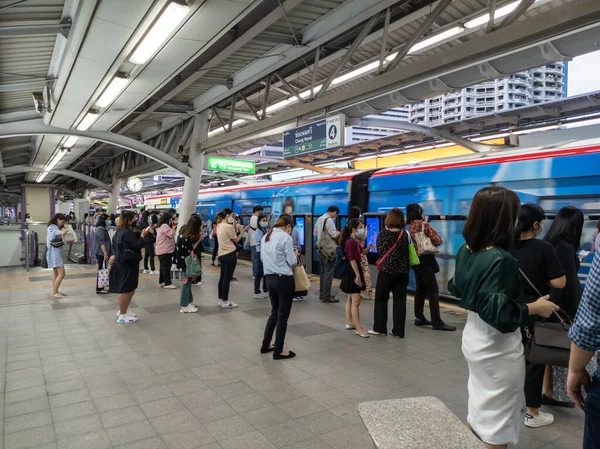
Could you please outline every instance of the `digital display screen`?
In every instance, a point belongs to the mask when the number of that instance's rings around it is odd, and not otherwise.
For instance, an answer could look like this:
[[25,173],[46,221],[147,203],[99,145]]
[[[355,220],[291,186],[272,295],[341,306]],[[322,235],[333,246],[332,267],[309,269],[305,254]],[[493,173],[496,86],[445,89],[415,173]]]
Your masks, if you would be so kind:
[[[366,242],[366,246],[372,245],[376,245],[377,238],[380,231],[381,223],[381,217],[366,217],[366,223],[365,221],[367,239]],[[376,254],[377,250],[375,247],[369,251]]]
[[303,247],[305,243],[305,217],[296,217],[295,220],[295,228],[297,231],[299,235],[299,237],[300,243]]

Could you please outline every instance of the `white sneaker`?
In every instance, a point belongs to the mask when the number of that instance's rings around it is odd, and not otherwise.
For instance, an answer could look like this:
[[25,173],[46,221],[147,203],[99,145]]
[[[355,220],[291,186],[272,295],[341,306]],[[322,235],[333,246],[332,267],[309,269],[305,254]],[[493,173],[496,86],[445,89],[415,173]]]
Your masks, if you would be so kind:
[[376,336],[385,336],[388,334],[382,333],[380,333],[373,330],[369,330],[368,333],[368,334]]
[[[126,313],[126,315],[131,315],[129,316],[137,317],[137,314],[133,312],[131,312],[130,313],[129,308]],[[120,310],[118,310],[116,314],[117,317],[121,316],[120,315]]]
[[137,317],[131,315],[125,314],[127,315],[119,315],[118,319],[117,320],[118,323],[130,323],[138,321]]
[[153,270],[155,271],[151,271],[150,274],[154,275],[158,275],[160,274],[158,270]]
[[188,306],[180,308],[180,313],[194,313],[198,312],[198,309],[191,304],[188,305]]
[[149,270],[143,270],[143,274],[151,274],[153,273]]
[[191,284],[197,286],[201,286],[203,284],[201,280],[200,282],[195,283],[197,284]]
[[195,308],[199,307],[194,303],[196,302],[191,302],[187,305],[192,306]]
[[536,428],[551,425],[554,421],[554,417],[552,414],[539,411],[538,415],[534,416],[528,413],[525,414],[525,420],[524,422],[525,426],[532,428]]
[[263,293],[254,294],[253,297],[257,299],[261,299],[268,298],[269,296],[269,294],[265,292],[261,292]]
[[168,285],[168,286],[166,285],[162,287],[165,289],[169,289],[173,290],[179,288],[176,285],[172,284]]
[[237,304],[233,303],[230,301],[226,302],[222,301],[219,307],[220,307],[224,309],[230,309],[237,308],[238,306]]
[[293,300],[293,302],[299,302],[304,301],[304,297],[294,297]]

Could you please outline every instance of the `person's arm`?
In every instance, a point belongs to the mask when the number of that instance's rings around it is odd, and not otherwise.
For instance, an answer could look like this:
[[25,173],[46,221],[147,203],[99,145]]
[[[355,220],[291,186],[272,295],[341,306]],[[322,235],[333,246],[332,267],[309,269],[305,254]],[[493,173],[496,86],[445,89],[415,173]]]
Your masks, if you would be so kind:
[[568,244],[560,244],[555,248],[562,267],[564,270],[566,278],[566,284],[563,291],[563,297],[565,301],[566,312],[570,314],[577,310],[580,301],[581,287],[578,276],[578,271],[575,252]]
[[232,227],[230,227],[230,231],[228,231],[231,239],[234,243],[239,243],[239,241],[243,238],[244,232],[249,228],[243,228],[243,230],[237,236],[235,229]]
[[425,232],[424,230],[425,235],[429,237],[432,242],[436,247],[441,245],[443,243],[442,239],[435,229],[428,223],[425,223]]
[[545,276],[549,284],[552,288],[561,289],[565,287],[566,283],[566,276],[556,251],[554,247],[546,242],[543,242],[542,246],[543,250],[543,259],[545,274]]
[[335,227],[335,224],[333,219],[330,218],[326,220],[326,225],[325,223],[327,233],[331,236],[332,239],[337,239],[340,233]]
[[288,266],[293,267],[297,264],[297,258],[294,251],[292,238],[291,237],[289,238],[285,238],[283,244],[283,248],[286,259]]

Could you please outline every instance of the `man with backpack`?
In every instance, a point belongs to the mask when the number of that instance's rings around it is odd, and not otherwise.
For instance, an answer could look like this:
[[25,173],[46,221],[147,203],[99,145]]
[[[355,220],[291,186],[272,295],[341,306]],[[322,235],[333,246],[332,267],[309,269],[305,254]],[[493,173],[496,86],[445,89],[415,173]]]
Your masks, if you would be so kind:
[[337,240],[340,233],[336,228],[335,221],[339,214],[339,208],[333,205],[328,208],[327,212],[318,219],[315,225],[314,235],[318,238],[316,246],[320,264],[320,300],[325,303],[336,303],[340,301],[330,294],[335,270],[336,254],[338,245]]
[[251,256],[252,268],[252,276],[254,280],[258,275],[258,261],[256,247],[255,232],[258,227],[258,217],[263,213],[263,207],[259,205],[255,205],[253,208],[253,213],[250,218],[248,235],[249,239],[249,244]]

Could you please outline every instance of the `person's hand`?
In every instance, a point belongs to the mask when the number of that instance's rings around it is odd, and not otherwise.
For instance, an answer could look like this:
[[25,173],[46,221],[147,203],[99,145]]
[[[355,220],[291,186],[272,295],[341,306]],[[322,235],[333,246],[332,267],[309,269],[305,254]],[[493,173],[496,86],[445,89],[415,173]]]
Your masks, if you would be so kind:
[[560,310],[560,307],[550,301],[549,300],[549,295],[544,295],[546,296],[541,297],[532,304],[534,310],[534,314],[542,316],[543,318],[547,318],[552,315],[553,312]]
[[584,409],[584,399],[582,393],[582,389],[588,390],[591,384],[591,377],[585,368],[581,371],[568,370],[567,387],[567,391],[568,395],[579,408]]
[[115,260],[116,259],[114,255],[110,257],[108,261],[109,264],[112,265],[114,264]]
[[104,261],[105,263],[108,262],[109,258],[110,257],[106,254],[104,254]]
[[362,279],[361,281],[360,276],[356,276],[354,280],[354,283],[359,287],[363,286],[362,285]]
[[64,229],[60,230],[60,234],[61,236],[65,236],[69,231],[69,229],[67,228],[62,228]]
[[208,235],[204,232],[201,232],[200,235],[200,241],[201,241]]
[[369,244],[368,249],[369,250],[375,249],[377,247],[373,244]]
[[144,228],[146,229],[143,229],[141,233],[141,237],[144,238],[148,233],[149,232],[148,228]]

